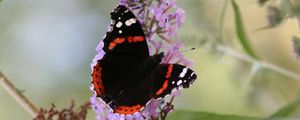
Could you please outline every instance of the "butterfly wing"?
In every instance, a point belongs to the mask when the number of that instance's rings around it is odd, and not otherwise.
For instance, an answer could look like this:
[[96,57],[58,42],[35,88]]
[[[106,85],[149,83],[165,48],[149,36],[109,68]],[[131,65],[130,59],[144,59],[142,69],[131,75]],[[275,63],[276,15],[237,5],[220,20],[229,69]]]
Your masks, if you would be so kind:
[[[141,25],[131,11],[123,5],[118,5],[111,14],[112,23],[103,41],[104,45],[103,49],[106,53],[102,59],[97,62],[92,71],[92,84],[97,95],[99,97],[104,101],[109,104],[115,113],[128,115],[142,110],[143,108],[152,98],[157,99],[161,97],[164,97],[176,89],[189,87],[192,82],[196,79],[196,74],[190,69],[184,66],[177,64],[159,64],[148,65],[149,61],[146,60],[149,56],[148,46]],[[149,67],[140,67],[142,66],[147,66]],[[142,73],[137,75],[136,73]]]
[[149,56],[148,48],[145,36],[140,23],[131,11],[125,6],[119,5],[112,11],[111,16],[112,22],[108,31],[104,39],[103,38],[104,45],[103,49],[106,53],[101,60],[98,60],[92,71],[92,83],[94,87],[94,91],[96,92],[97,96],[101,97],[106,103],[110,102],[116,96],[118,96],[124,87],[122,86],[130,86],[134,87],[135,83],[139,83],[139,81],[130,79],[134,77],[134,74],[137,70],[138,66]]
[[122,99],[119,99],[115,104],[114,109],[115,107],[114,112],[121,114],[132,114],[139,111],[153,98],[155,99],[162,98],[171,93],[175,90],[182,88],[187,88],[196,80],[197,76],[191,69],[181,65],[177,64],[159,64],[155,69],[150,76],[149,76],[141,82],[140,83],[136,89],[130,94]]
[[149,55],[148,47],[144,33],[140,23],[139,22],[132,12],[126,7],[122,5],[118,5],[111,14],[112,24],[111,24],[108,32],[107,32],[105,37],[103,41],[104,41],[104,46],[103,50],[107,53],[121,56],[132,57],[147,58]]
[[[154,94],[154,98],[162,98],[171,93],[175,90],[183,88],[189,88],[192,83],[196,80],[197,76],[192,69],[189,68],[185,66],[178,64],[162,64],[157,67],[156,72],[155,70],[153,74],[155,81],[154,90],[152,94]],[[162,72],[165,71],[167,72]]]

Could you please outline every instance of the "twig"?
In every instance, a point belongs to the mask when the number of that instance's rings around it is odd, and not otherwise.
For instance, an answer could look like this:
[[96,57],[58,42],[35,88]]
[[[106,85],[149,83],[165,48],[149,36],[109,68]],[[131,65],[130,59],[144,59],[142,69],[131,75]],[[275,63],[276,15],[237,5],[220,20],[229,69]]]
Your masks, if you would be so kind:
[[218,47],[217,45],[217,50],[219,50],[219,51],[236,58],[250,63],[255,63],[260,64],[262,68],[265,68],[273,71],[283,75],[287,76],[296,80],[300,81],[300,75],[294,72],[284,68],[278,66],[264,61],[255,59],[247,55],[243,54],[240,53],[230,48],[219,45]]
[[29,99],[24,96],[8,79],[0,72],[0,85],[15,99],[17,103],[18,103],[29,113],[32,118],[36,117],[38,113],[38,109],[35,107],[33,103],[29,101]]
[[169,112],[173,110],[174,110],[174,105],[172,104],[174,99],[175,99],[175,96],[172,96],[170,101],[166,103],[166,104],[161,110],[160,115],[160,119],[162,120],[166,120],[166,118]]

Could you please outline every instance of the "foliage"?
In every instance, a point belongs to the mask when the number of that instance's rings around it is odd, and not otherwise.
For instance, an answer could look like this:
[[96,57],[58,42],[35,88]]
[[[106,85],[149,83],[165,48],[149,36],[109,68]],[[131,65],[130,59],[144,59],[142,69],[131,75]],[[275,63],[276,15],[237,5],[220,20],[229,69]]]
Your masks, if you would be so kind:
[[250,41],[246,35],[246,32],[245,32],[243,23],[241,14],[239,8],[237,4],[234,0],[231,0],[232,6],[234,11],[235,17],[235,23],[236,33],[240,41],[240,43],[244,50],[252,57],[256,59],[258,59],[258,58],[254,52],[249,42]]
[[171,114],[168,118],[168,120],[199,120],[263,120],[262,118],[246,117],[242,116],[228,115],[223,115],[214,113],[202,112],[183,111],[175,111],[175,112]]
[[281,108],[276,112],[272,114],[269,118],[270,119],[280,119],[288,117],[299,108],[300,104],[300,98],[297,99],[289,103]]

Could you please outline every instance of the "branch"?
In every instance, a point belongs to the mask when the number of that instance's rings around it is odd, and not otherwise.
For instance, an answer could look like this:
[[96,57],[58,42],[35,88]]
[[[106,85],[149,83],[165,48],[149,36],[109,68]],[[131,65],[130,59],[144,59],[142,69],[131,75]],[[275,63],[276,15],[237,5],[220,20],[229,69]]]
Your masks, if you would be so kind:
[[264,61],[255,59],[247,55],[243,54],[240,53],[230,48],[219,45],[218,47],[217,45],[217,50],[219,50],[219,51],[236,58],[250,63],[255,64],[255,63],[261,65],[262,68],[265,68],[273,71],[286,76],[294,79],[300,81],[300,75],[294,72],[284,68],[278,66]]
[[29,101],[29,99],[20,92],[0,71],[0,85],[15,99],[17,103],[18,103],[29,113],[32,118],[36,117],[38,113],[38,109],[35,107],[33,103]]

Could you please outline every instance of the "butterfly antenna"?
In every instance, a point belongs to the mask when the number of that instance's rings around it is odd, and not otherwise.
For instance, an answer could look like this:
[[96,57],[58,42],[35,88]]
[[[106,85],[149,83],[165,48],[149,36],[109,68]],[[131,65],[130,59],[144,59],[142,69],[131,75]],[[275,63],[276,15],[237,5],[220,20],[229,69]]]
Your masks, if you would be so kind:
[[185,50],[179,52],[184,53],[185,53],[196,49],[195,47]]

